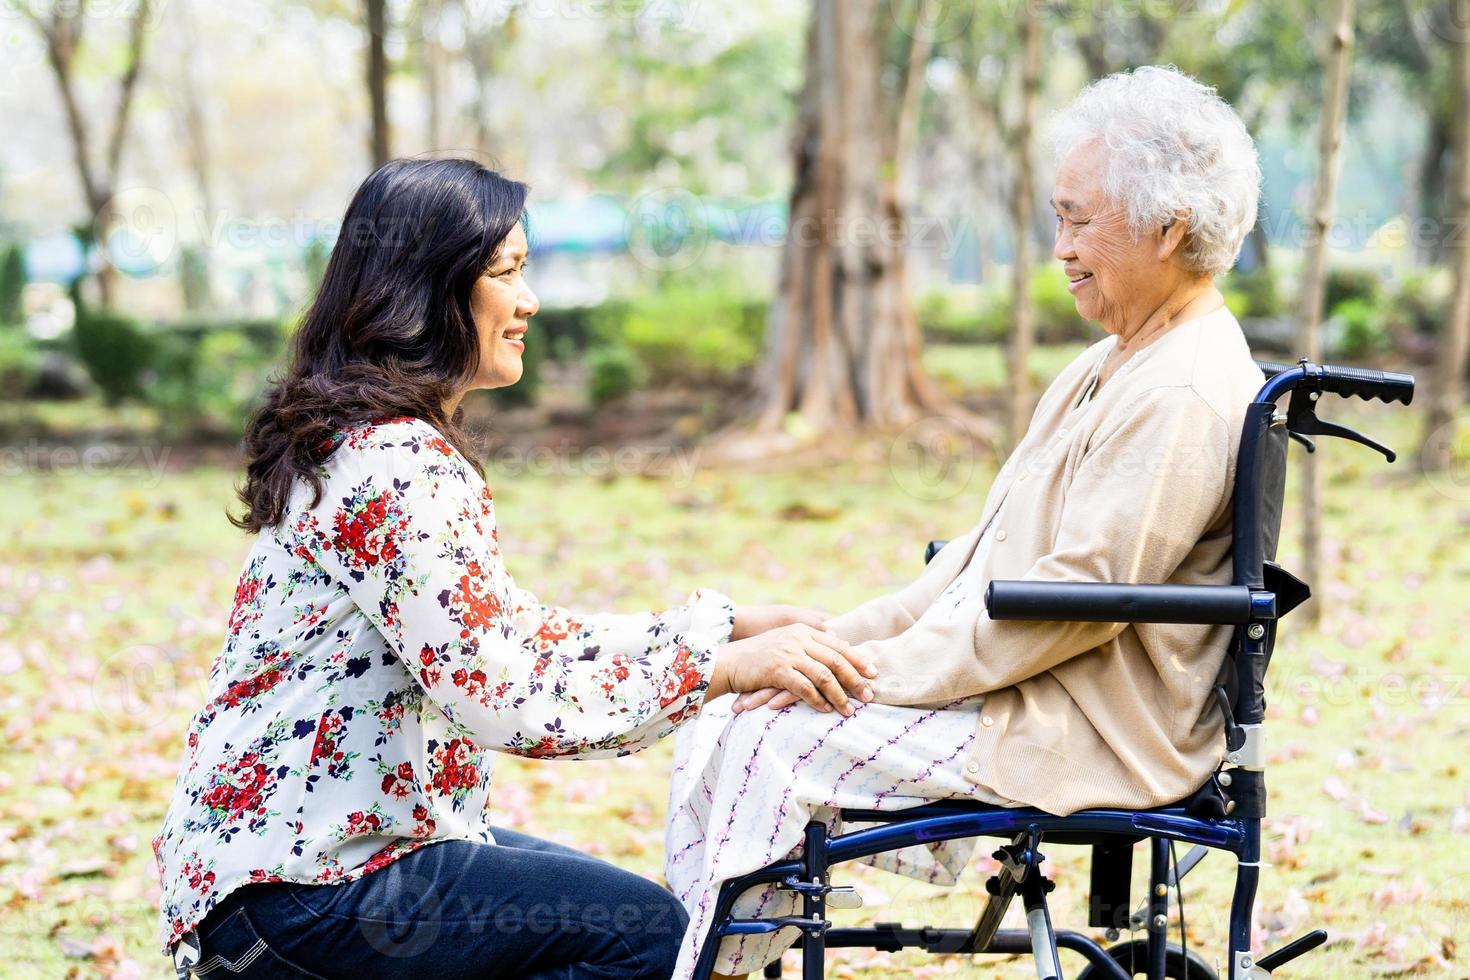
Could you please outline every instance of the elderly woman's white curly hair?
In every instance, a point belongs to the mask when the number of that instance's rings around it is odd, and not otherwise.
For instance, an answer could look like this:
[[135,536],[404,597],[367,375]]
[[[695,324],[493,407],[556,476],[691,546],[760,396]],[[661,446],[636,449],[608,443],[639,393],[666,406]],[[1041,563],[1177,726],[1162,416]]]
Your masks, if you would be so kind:
[[1052,139],[1058,162],[1078,146],[1101,140],[1107,151],[1104,192],[1124,208],[1134,232],[1173,221],[1179,212],[1189,212],[1184,259],[1192,270],[1214,277],[1229,271],[1257,218],[1261,173],[1254,141],[1230,105],[1209,88],[1172,66],[1150,66],[1111,75],[1092,83],[1052,119]]

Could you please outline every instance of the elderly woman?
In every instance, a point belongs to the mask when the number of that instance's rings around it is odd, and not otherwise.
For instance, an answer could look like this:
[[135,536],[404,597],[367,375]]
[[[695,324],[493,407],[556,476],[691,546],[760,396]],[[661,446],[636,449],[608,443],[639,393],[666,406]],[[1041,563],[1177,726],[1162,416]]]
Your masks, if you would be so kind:
[[[876,598],[827,624],[878,669],[874,700],[845,718],[801,708],[752,711],[757,704],[785,708],[790,696],[769,691],[748,695],[722,712],[713,707],[680,735],[668,834],[667,877],[692,917],[675,976],[688,977],[721,882],[791,853],[809,819],[834,820],[834,808],[902,809],[940,798],[961,797],[1064,814],[1100,804],[1144,808],[1172,802],[1199,788],[1223,752],[1222,720],[1209,695],[1228,643],[1228,627],[991,621],[984,608],[983,589],[993,579],[1218,584],[1230,581],[1231,497],[1243,410],[1263,380],[1214,280],[1229,269],[1256,217],[1260,171],[1253,142],[1238,117],[1212,90],[1171,68],[1145,67],[1089,86],[1056,120],[1055,247],[1081,317],[1099,322],[1109,334],[1074,360],[1042,395],[1025,436],[991,487],[977,526],[945,548],[914,582],[894,595]],[[882,856],[881,867],[952,884],[974,842],[956,842]],[[795,939],[795,931],[723,942],[717,968],[738,974],[757,969]],[[748,893],[736,914],[779,915],[795,910],[785,893]]]

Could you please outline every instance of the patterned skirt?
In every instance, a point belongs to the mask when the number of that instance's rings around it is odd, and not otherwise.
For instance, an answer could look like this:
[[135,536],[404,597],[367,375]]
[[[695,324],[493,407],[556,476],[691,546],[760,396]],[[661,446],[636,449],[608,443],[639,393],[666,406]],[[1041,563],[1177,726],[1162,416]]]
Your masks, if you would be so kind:
[[[677,732],[666,841],[666,879],[691,916],[674,976],[680,980],[690,978],[722,883],[799,851],[807,822],[822,819],[834,833],[858,829],[862,824],[838,826],[836,808],[901,810],[939,799],[968,798],[1007,806],[1020,805],[966,781],[960,763],[975,736],[982,697],[971,697],[930,709],[853,702],[856,709],[850,719],[797,704],[775,712],[763,707],[732,715],[733,696],[706,704],[700,716]],[[953,885],[977,844],[973,838],[906,848],[864,859],[878,868],[936,884]],[[753,973],[781,955],[800,935],[793,928],[770,935],[724,939],[715,970],[729,974]],[[796,897],[769,886],[749,891],[736,902],[735,915],[769,917],[798,914]]]

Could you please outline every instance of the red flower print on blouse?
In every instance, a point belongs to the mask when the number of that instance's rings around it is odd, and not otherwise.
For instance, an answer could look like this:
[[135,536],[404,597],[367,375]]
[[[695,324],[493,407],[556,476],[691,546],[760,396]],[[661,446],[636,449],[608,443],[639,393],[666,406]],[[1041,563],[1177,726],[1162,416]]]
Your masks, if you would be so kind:
[[431,768],[430,788],[441,794],[452,796],[456,810],[469,792],[478,786],[480,779],[479,761],[484,752],[466,738],[454,738],[436,748],[431,755]]
[[406,523],[392,490],[373,491],[369,490],[343,499],[343,506],[334,516],[331,548],[347,557],[348,566],[359,574],[380,564],[391,565],[399,556],[398,534],[402,532]]
[[412,792],[414,785],[414,776],[412,764],[408,762],[401,762],[395,770],[384,775],[381,781],[381,790],[384,795],[397,799],[407,799]]
[[470,563],[459,577],[454,588],[443,590],[439,596],[439,603],[448,611],[451,618],[462,627],[461,637],[468,636],[471,632],[498,628],[504,611],[500,596],[496,594],[487,578],[481,572],[477,563]]

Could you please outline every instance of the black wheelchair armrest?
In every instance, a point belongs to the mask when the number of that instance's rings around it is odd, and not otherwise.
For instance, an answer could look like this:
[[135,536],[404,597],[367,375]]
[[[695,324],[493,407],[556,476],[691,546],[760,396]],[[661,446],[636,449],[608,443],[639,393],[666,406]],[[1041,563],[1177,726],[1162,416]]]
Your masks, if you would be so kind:
[[1048,582],[1023,580],[994,580],[986,587],[985,604],[992,620],[1117,622],[1121,623],[1246,624],[1254,618],[1274,618],[1274,609],[1264,609],[1246,585],[1178,585]]

